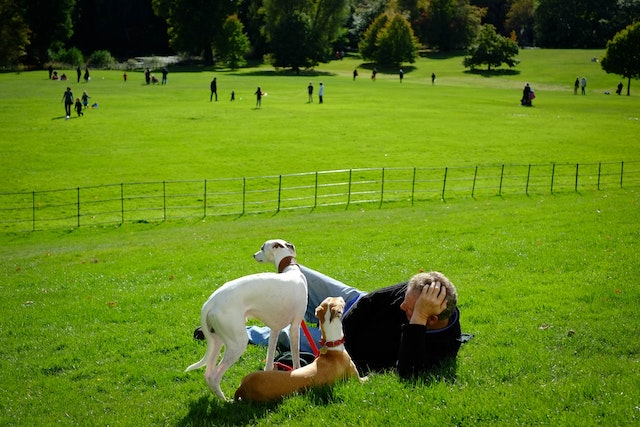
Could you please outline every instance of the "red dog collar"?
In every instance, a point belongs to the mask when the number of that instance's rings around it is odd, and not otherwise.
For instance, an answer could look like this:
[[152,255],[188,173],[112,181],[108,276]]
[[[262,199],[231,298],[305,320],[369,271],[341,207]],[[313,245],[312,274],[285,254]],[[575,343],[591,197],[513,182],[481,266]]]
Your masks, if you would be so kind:
[[342,344],[344,344],[345,340],[344,335],[341,339],[334,341],[326,342],[323,338],[320,342],[321,347],[322,346],[329,347],[329,348],[336,347]]

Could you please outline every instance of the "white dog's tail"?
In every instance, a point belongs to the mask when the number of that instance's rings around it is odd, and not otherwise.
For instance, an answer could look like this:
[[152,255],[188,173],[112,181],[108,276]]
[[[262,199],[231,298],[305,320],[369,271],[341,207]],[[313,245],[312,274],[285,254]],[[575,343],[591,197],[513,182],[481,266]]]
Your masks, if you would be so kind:
[[204,366],[206,366],[209,353],[210,346],[208,344],[207,351],[204,357],[199,361],[193,364],[186,368],[185,372],[186,372],[200,368]]
[[216,350],[219,353],[215,357],[214,364],[218,357],[222,345],[216,349],[216,343],[218,340],[213,339],[212,335],[215,333],[210,330],[210,328],[207,323],[206,316],[206,312],[201,313],[201,319],[202,331],[205,337],[207,344],[207,348],[205,354],[202,359],[186,368],[185,372],[197,369],[207,365],[209,359]]

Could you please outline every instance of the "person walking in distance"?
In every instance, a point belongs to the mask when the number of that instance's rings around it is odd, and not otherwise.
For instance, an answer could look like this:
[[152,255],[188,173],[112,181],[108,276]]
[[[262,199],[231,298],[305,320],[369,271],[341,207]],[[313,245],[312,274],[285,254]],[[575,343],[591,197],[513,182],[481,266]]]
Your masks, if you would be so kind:
[[70,117],[72,105],[74,104],[74,97],[70,87],[67,87],[66,90],[63,95],[62,101],[64,102],[65,108],[65,113],[66,119],[69,119]]
[[256,92],[255,91],[256,99],[256,109],[261,108],[261,99],[264,94],[262,91],[260,86],[258,86]]
[[210,97],[210,102],[212,101],[214,94],[215,96],[215,100],[218,101],[217,88],[217,78],[214,77],[210,84],[210,88],[211,92]]

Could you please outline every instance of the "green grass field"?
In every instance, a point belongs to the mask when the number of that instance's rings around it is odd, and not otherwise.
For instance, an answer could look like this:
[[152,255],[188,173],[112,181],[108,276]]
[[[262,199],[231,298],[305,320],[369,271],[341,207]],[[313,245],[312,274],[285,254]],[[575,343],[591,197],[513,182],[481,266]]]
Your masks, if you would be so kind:
[[[406,205],[341,207],[199,220],[179,220],[0,235],[0,312],[0,425],[171,425],[176,426],[319,425],[636,425],[640,419],[640,335],[638,331],[640,219],[638,187],[574,193],[468,197]],[[510,163],[638,161],[640,98],[610,95],[618,81],[589,60],[603,52],[526,50],[520,53],[519,72],[488,76],[463,72],[461,57],[423,58],[407,71],[401,86],[394,70],[382,70],[376,82],[369,81],[369,70],[354,58],[325,65],[300,77],[263,67],[241,70],[171,71],[167,87],[143,85],[142,74],[131,72],[125,85],[120,72],[94,70],[91,83],[70,85],[78,96],[86,89],[99,106],[82,117],[64,121],[61,100],[64,83],[49,81],[45,72],[0,75],[1,192],[41,190],[124,182],[254,176],[361,167],[457,166]],[[302,263],[367,291],[405,280],[420,269],[443,271],[459,288],[462,330],[475,335],[460,351],[455,379],[430,378],[418,384],[401,382],[394,374],[375,375],[365,384],[350,382],[287,399],[278,405],[229,404],[218,401],[207,388],[201,372],[182,372],[204,354],[204,344],[190,338],[203,302],[218,285],[238,276],[271,269],[250,259],[265,239],[278,237],[295,242]],[[223,378],[222,389],[231,396],[243,375],[261,367],[266,349],[253,346]],[[326,84],[325,105],[305,103],[308,81]],[[526,80],[537,90],[533,109],[519,106],[519,96]],[[577,74],[589,78],[588,96],[573,96],[572,83]],[[219,77],[220,101],[210,104],[208,86],[212,76]],[[268,93],[260,110],[254,108],[257,84]],[[358,65],[361,76],[353,83],[350,72]],[[230,89],[236,90],[236,102],[227,101]],[[439,76],[431,87],[431,71]]]
[[[616,161],[638,159],[640,98],[602,94],[606,91],[614,92],[619,77],[605,74],[590,58],[602,56],[603,51],[564,51],[522,50],[517,73],[490,77],[464,72],[461,55],[441,59],[423,58],[408,68],[402,86],[395,70],[382,70],[376,82],[370,82],[368,65],[356,59],[332,62],[300,76],[263,67],[236,71],[170,72],[167,86],[145,86],[142,72],[129,72],[129,82],[122,82],[121,72],[94,70],[91,83],[69,84],[77,97],[85,90],[100,107],[65,122],[62,98],[66,83],[47,80],[47,71],[0,75],[3,138],[0,147],[2,166],[0,192],[41,190],[129,182],[256,176],[366,167],[462,166],[493,163],[522,163]],[[306,87],[311,80],[316,88],[321,80],[326,85],[325,104],[307,104]],[[519,105],[523,83],[530,82],[538,95],[531,110]],[[588,96],[574,96],[571,88],[577,75],[588,77]],[[219,79],[220,102],[209,103],[209,82],[214,75]],[[255,110],[254,92],[259,84],[267,94],[260,110]],[[355,66],[361,70],[355,83],[350,75]],[[437,74],[436,86],[430,84],[431,71]],[[230,90],[236,91],[236,102],[229,102]]]

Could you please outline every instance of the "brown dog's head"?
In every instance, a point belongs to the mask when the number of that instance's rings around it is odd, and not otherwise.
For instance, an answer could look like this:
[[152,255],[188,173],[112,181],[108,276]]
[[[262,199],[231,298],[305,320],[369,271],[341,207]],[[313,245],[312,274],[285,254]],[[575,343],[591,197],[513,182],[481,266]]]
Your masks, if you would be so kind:
[[[328,297],[316,308],[315,313],[321,324],[327,322],[331,323],[336,318],[340,319],[342,317],[345,305],[345,300],[341,297]],[[327,314],[330,316],[327,319]]]

